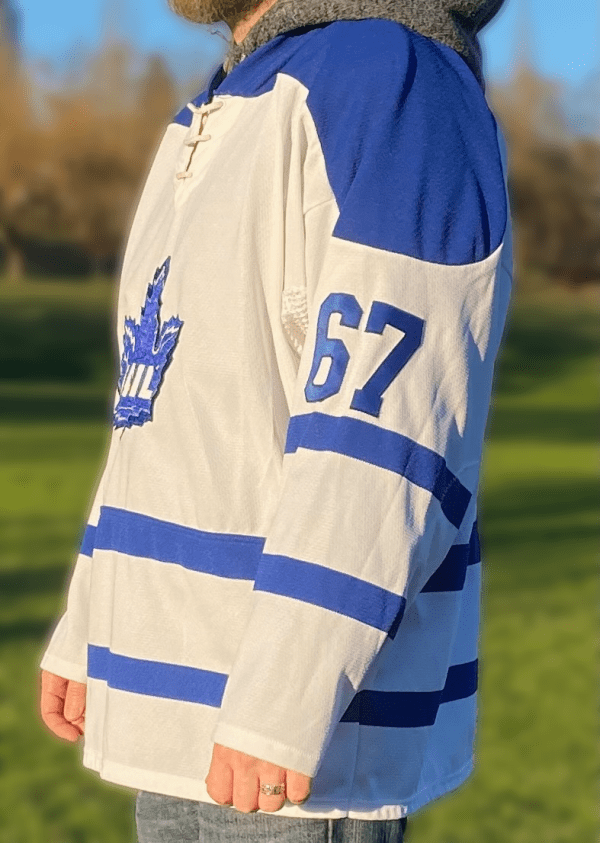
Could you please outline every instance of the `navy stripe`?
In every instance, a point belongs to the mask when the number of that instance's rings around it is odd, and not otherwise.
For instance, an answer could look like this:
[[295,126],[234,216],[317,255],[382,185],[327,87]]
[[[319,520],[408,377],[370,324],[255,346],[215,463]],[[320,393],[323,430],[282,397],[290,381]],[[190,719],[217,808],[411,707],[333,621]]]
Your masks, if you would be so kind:
[[108,648],[88,644],[88,662],[87,675],[92,678],[106,681],[110,687],[135,693],[199,703],[216,707],[220,707],[227,679],[226,674],[186,666],[134,658],[113,653]]
[[442,693],[441,703],[449,702],[469,697],[473,695],[476,691],[478,683],[478,659],[471,662],[455,665],[449,669],[447,678],[444,689]]
[[477,522],[475,521],[472,530],[469,544],[459,544],[452,546],[441,564],[422,589],[422,593],[429,592],[460,591],[464,586],[467,567],[480,562],[480,549],[477,530]]
[[436,592],[459,591],[463,588],[466,576],[467,563],[469,558],[469,544],[460,544],[452,547],[437,570],[434,573],[422,589],[422,593],[431,592]]
[[470,544],[471,552],[468,564],[475,564],[481,561],[481,552],[480,539],[477,518],[474,523],[470,538]]
[[163,562],[175,563],[189,569],[228,578],[251,580],[255,577],[265,538],[234,534],[212,533],[183,526],[144,515],[103,505],[95,538],[95,549],[110,550]]
[[313,450],[324,450],[336,452],[394,472],[432,493],[440,502],[442,510],[450,522],[458,529],[471,499],[471,494],[448,468],[444,458],[432,450],[401,434],[352,417],[337,417],[318,412],[314,412],[290,417],[284,453],[293,453],[300,447]]
[[357,693],[339,722],[356,722],[362,725],[409,728],[433,725],[440,704],[472,696],[477,690],[477,660],[468,663],[451,666],[448,671],[446,683],[443,690],[430,692],[389,692],[370,690],[364,690]]
[[404,598],[403,602],[397,615],[393,622],[388,631],[388,635],[390,639],[394,639],[397,633],[399,627],[404,615],[406,607],[406,599]]
[[95,544],[96,527],[93,525],[87,525],[83,537],[80,548],[80,554],[92,557]]
[[481,552],[477,520],[475,520],[472,529],[469,541],[469,546],[470,550],[467,565],[478,564],[481,560]]
[[384,631],[388,630],[403,612],[406,602],[405,598],[365,580],[313,563],[281,555],[263,554],[254,589],[290,597],[328,609]]

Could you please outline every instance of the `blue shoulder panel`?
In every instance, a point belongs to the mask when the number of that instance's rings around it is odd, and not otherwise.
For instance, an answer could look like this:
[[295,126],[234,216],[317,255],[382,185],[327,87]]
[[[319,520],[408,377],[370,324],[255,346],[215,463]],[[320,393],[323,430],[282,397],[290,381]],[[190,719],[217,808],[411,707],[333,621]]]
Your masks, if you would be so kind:
[[319,136],[329,181],[340,212],[333,236],[434,263],[458,265],[484,260],[502,243],[507,220],[506,196],[495,121],[475,76],[456,51],[390,20],[368,19],[360,21],[336,21],[320,34],[327,44],[303,63],[301,80],[309,90],[307,102]]
[[182,125],[186,127],[190,127],[192,120],[192,113],[190,109],[186,106],[182,108],[172,120],[171,122]]
[[275,37],[242,60],[221,82],[215,76],[216,92],[245,97],[259,96],[273,88],[278,72],[293,76],[308,89],[307,103],[319,137],[329,182],[340,212],[333,236],[433,263],[459,266],[485,259],[502,243],[507,223],[506,192],[494,117],[476,78],[462,57],[449,47],[387,19],[369,18],[358,20],[342,20],[294,29]]

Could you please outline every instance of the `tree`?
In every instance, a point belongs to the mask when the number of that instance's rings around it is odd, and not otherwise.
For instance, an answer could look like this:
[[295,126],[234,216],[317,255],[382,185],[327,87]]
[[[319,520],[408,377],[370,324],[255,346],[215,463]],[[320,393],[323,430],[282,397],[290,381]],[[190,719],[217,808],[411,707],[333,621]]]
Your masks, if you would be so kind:
[[492,104],[505,132],[510,159],[509,176],[509,189],[515,229],[515,258],[518,270],[535,267],[556,280],[572,284],[600,279],[600,146],[595,139],[574,138],[559,105],[559,90],[557,84],[539,77],[528,67],[522,65],[507,87],[493,89],[491,96]]

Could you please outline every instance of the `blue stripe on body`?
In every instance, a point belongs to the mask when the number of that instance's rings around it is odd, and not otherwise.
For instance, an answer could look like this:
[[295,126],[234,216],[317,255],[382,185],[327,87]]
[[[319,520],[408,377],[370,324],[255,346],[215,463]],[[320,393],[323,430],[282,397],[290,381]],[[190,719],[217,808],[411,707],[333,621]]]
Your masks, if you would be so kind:
[[[102,506],[98,527],[87,525],[81,552],[91,556],[94,549],[108,550],[153,560],[177,564],[190,569],[227,578],[254,580],[254,589],[290,597],[325,608],[387,632],[390,638],[394,638],[404,615],[406,604],[404,597],[363,579],[310,562],[281,555],[262,553],[265,538],[234,534],[210,533],[109,506]],[[422,591],[449,591],[462,589],[467,564],[475,564],[478,560],[477,529],[474,523],[470,545],[454,545],[440,567],[429,580]],[[466,558],[469,547],[472,555]]]
[[134,658],[113,653],[109,648],[88,644],[88,664],[87,673],[90,678],[105,680],[110,687],[135,693],[204,704],[216,707],[220,706],[227,679],[227,674],[181,665]]
[[[109,687],[135,693],[220,707],[228,678],[228,674],[164,662],[135,658],[113,653],[106,647],[88,644],[88,659],[87,674],[89,678],[106,681]],[[357,693],[339,722],[356,722],[362,725],[406,728],[433,725],[440,704],[472,696],[477,690],[477,660],[464,664],[454,665],[449,668],[444,690],[431,692],[392,692],[364,690]]]
[[448,468],[444,458],[432,450],[397,432],[379,427],[363,420],[349,417],[338,417],[316,412],[291,417],[288,426],[285,449],[285,453],[293,453],[300,447],[312,450],[325,450],[339,453],[394,472],[428,491],[440,501],[442,510],[450,522],[458,529],[471,499],[471,493]]
[[102,505],[94,546],[100,550],[110,550],[163,562],[175,563],[189,569],[228,578],[251,580],[255,577],[265,540],[264,538],[235,534],[212,533],[180,525],[137,513]]
[[466,576],[467,566],[480,563],[480,549],[478,537],[477,520],[473,525],[469,543],[453,545],[441,564],[422,589],[422,593],[431,592],[438,592],[459,591],[463,588]]
[[397,692],[364,690],[357,693],[339,722],[357,722],[362,725],[407,728],[434,725],[439,705],[471,696],[477,691],[477,674],[478,662],[475,660],[464,664],[454,665],[449,668],[444,689],[440,691],[424,692]]
[[[178,564],[189,569],[224,577],[254,581],[254,589],[290,597],[323,607],[387,632],[390,638],[394,639],[405,612],[406,598],[363,579],[310,562],[281,555],[263,554],[264,538],[233,534],[212,533],[175,524],[137,513],[103,505],[98,526],[87,525],[81,551],[92,557],[94,548],[113,551],[152,560]],[[463,587],[465,566],[478,560],[473,556],[466,560],[465,549],[474,546],[475,525],[471,545],[454,545],[438,570],[430,579],[422,591],[452,591]]]
[[406,604],[405,598],[365,580],[316,564],[280,555],[263,554],[254,589],[286,596],[316,605],[355,619],[373,627],[387,632],[394,623],[398,625]]

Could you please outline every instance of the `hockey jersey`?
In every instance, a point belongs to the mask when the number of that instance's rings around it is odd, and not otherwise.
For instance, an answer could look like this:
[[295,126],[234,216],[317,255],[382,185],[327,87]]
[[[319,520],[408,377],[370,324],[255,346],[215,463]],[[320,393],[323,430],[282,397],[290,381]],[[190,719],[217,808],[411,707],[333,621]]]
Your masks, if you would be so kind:
[[110,447],[69,585],[66,609],[45,644],[41,668],[87,685],[83,765],[114,784],[212,803],[205,786],[214,741],[313,777],[311,797],[301,806],[286,801],[280,816],[387,820],[403,816],[463,783],[473,768],[478,676],[478,637],[481,565],[477,523],[477,493],[494,370],[510,300],[512,260],[504,142],[477,75],[457,50],[396,20],[375,17],[307,24],[269,37],[228,69],[221,64],[204,91],[169,124],[142,193],[124,256],[117,308],[119,367]]

